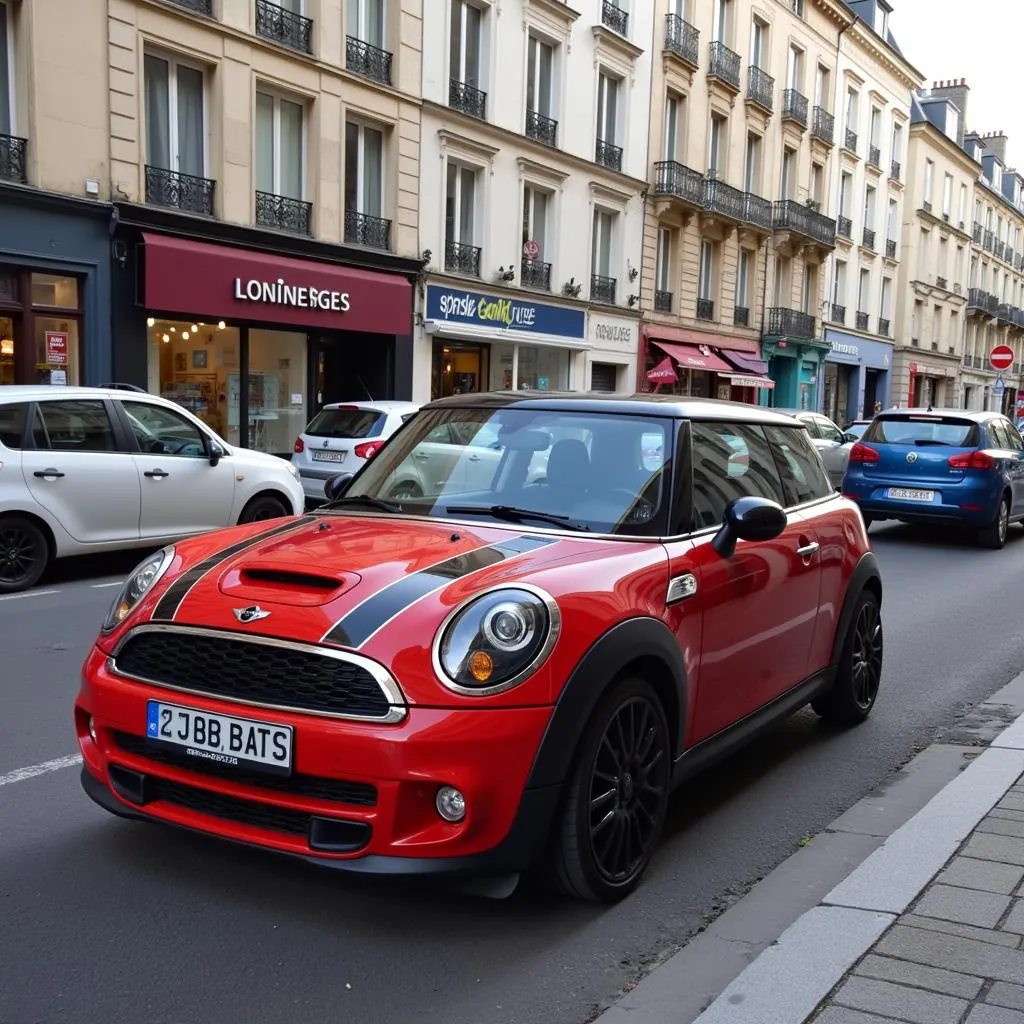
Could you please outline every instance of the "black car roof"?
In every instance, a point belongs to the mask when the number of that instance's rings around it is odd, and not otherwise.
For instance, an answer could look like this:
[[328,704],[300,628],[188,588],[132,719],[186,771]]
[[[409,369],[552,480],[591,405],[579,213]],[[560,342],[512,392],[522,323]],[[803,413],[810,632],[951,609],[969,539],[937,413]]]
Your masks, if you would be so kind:
[[611,395],[599,392],[563,392],[518,390],[455,395],[435,400],[423,406],[421,410],[485,408],[489,409],[512,408],[536,410],[648,415],[681,419],[712,420],[727,420],[735,422],[804,426],[791,417],[771,409],[747,404],[713,399],[689,398],[672,395],[637,393],[629,395]]
[[1004,418],[1002,412],[986,410],[970,410],[951,408],[935,408],[915,407],[913,408],[893,408],[885,410],[877,415],[892,418],[906,416],[929,416],[950,417],[962,419],[980,423],[996,418]]

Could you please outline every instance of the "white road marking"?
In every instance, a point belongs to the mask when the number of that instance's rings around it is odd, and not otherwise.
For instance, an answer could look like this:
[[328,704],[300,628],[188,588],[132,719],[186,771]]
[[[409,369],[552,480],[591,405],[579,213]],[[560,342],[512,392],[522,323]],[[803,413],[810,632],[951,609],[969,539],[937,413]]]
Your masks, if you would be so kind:
[[122,586],[124,581],[119,581],[97,584],[92,584],[91,587],[93,589],[98,589],[107,588],[115,586]]
[[8,601],[55,594],[61,592],[55,589],[48,590],[31,590],[24,592],[0,597],[0,602],[4,601]]
[[73,754],[18,769],[0,776],[0,787],[13,783],[23,781],[39,775],[77,765],[82,762],[82,756],[78,754]]

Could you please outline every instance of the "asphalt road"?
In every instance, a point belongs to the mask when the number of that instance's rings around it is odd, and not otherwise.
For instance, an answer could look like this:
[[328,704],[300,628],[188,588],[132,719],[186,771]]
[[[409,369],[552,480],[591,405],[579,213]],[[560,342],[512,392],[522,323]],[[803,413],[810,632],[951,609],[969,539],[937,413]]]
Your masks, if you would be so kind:
[[1024,559],[1024,531],[1016,527],[1004,552],[987,552],[957,539],[892,526],[871,531],[885,577],[886,664],[880,700],[869,723],[844,734],[826,728],[809,712],[801,713],[747,750],[689,785],[674,798],[665,840],[644,884],[627,902],[609,909],[575,905],[527,889],[504,901],[489,901],[416,886],[358,881],[165,828],[116,820],[93,805],[80,790],[76,765],[25,778],[20,769],[76,753],[70,712],[80,664],[118,581],[138,559],[109,559],[65,569],[27,595],[0,600],[0,1016],[1,1024],[106,1024],[110,1021],[144,1021],[148,1024],[278,1024],[303,1019],[368,1024],[437,1020],[446,1024],[582,1024],[648,964],[672,949],[817,831],[879,783],[969,706],[994,692],[1021,670],[1024,634],[1016,624]]

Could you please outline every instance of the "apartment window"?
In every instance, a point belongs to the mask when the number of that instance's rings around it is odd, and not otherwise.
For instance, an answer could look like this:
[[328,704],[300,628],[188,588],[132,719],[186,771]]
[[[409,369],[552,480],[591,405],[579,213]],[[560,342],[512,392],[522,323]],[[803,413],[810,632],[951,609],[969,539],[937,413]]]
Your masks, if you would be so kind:
[[846,126],[847,130],[856,134],[857,130],[858,112],[858,92],[852,88],[848,89],[846,107]]
[[809,189],[811,201],[821,204],[823,197],[823,180],[824,174],[822,165],[815,162],[811,167],[811,175]]
[[958,216],[958,224],[964,225],[965,221],[967,202],[967,188],[966,184],[961,183],[959,193]]
[[834,264],[832,297],[831,299],[833,306],[845,307],[846,283],[847,265],[844,261],[836,260]]
[[956,260],[954,271],[954,281],[959,289],[962,285],[963,277],[964,255],[965,251],[963,245],[957,247]]
[[725,118],[712,114],[709,125],[708,150],[707,168],[709,174],[718,177],[722,177],[724,171],[725,153],[727,145],[727,123]]
[[811,316],[816,316],[817,312],[818,290],[818,279],[819,267],[815,264],[805,264],[804,268],[803,289],[803,312]]
[[858,293],[858,312],[866,312],[868,308],[870,288],[870,270],[863,268],[859,272]]
[[881,114],[878,108],[872,106],[871,110],[869,130],[869,137],[871,146],[876,147],[880,147],[879,133],[880,135],[880,124]]
[[551,198],[550,193],[528,184],[524,186],[523,219],[523,241],[536,243],[538,252],[536,260],[543,263],[547,252],[546,245],[546,236]]
[[383,179],[384,138],[382,130],[354,122],[347,122],[345,142],[345,236],[348,241],[384,249],[390,248],[389,225],[383,218]]
[[753,133],[748,133],[744,175],[744,185],[745,191],[756,194],[760,194],[761,153],[763,140],[761,136]]
[[976,287],[978,276],[978,258],[972,255],[970,262],[969,287]]
[[952,211],[953,177],[947,173],[944,175],[943,192],[943,200],[942,213],[948,221]]
[[452,0],[450,35],[450,79],[481,90],[481,31],[482,11],[465,0]]
[[934,162],[927,158],[925,164],[924,189],[923,198],[926,203],[931,203],[933,185],[934,167]]
[[445,243],[445,269],[480,276],[480,250],[476,243],[477,233],[478,173],[476,169],[449,160],[446,172]]
[[[205,174],[204,80],[201,69],[146,53],[144,60],[146,122],[147,164],[156,168],[201,177]],[[6,37],[3,31],[3,12],[5,8],[0,3],[0,58]],[[3,63],[0,59],[0,85],[5,80]]]
[[796,158],[796,151],[788,147],[784,147],[780,188],[780,198],[784,200],[792,198],[792,192],[794,185],[794,166]]
[[595,209],[593,215],[592,238],[592,262],[591,266],[592,278],[591,297],[612,303],[615,301],[615,280],[612,274],[614,234],[616,215],[608,210]]
[[898,203],[894,200],[889,200],[886,229],[886,237],[890,240],[897,240],[899,229],[899,218]]
[[802,91],[803,77],[804,55],[803,50],[796,46],[791,45],[789,51],[788,63],[787,88],[798,91]]
[[758,18],[754,17],[751,25],[750,62],[751,66],[763,69],[766,67],[768,26]]
[[618,80],[602,71],[598,77],[598,97],[597,136],[598,140],[613,145],[617,144],[617,116]]
[[11,44],[11,30],[9,22],[9,9],[5,3],[0,2],[0,135],[13,135],[14,121],[13,84],[13,48]]
[[728,45],[731,37],[732,19],[732,10],[730,0],[713,0],[714,5],[713,12],[712,40]]
[[697,314],[700,319],[710,320],[714,318],[714,243],[707,239],[702,239],[700,244],[699,259],[698,299]]
[[749,310],[751,303],[751,277],[752,255],[748,249],[740,248],[739,253],[737,281],[735,305],[739,308]]
[[384,50],[384,0],[347,0],[347,35],[353,38]]
[[658,229],[656,277],[656,285],[655,308],[662,312],[670,312],[672,308],[673,293],[672,272],[673,230],[663,227]]
[[301,200],[304,192],[304,111],[301,104],[259,90],[256,95],[256,187],[259,192]]
[[849,208],[850,196],[852,189],[852,175],[847,172],[842,172],[840,183],[839,206],[839,215],[845,217],[849,218]]
[[931,235],[930,231],[922,229],[920,233],[918,278],[923,281],[927,281],[930,271],[930,247]]
[[879,314],[882,319],[890,320],[890,310],[892,283],[892,278],[885,277],[882,281]]
[[895,162],[902,162],[903,134],[903,126],[897,123],[893,125],[892,142],[892,160]]
[[777,307],[788,307],[792,290],[792,258],[777,256],[775,262],[774,270],[773,305]]
[[666,101],[664,139],[664,159],[669,160],[676,160],[678,151],[678,133],[680,100],[672,94],[667,94]]
[[528,46],[527,92],[527,110],[548,117],[552,117],[553,106],[552,101],[552,91],[554,64],[554,46],[531,35]]
[[876,208],[876,189],[871,186],[866,186],[865,192],[864,215],[864,226],[866,230],[874,230]]
[[799,17],[804,17],[804,0],[790,0],[792,11]]

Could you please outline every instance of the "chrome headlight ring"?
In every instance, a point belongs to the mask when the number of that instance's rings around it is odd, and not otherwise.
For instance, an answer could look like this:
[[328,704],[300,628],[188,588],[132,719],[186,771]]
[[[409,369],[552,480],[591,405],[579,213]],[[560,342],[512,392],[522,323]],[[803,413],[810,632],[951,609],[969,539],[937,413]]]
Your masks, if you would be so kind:
[[126,620],[166,572],[174,559],[175,549],[173,545],[169,545],[140,562],[128,576],[109,609],[102,625],[102,633],[109,633]]

